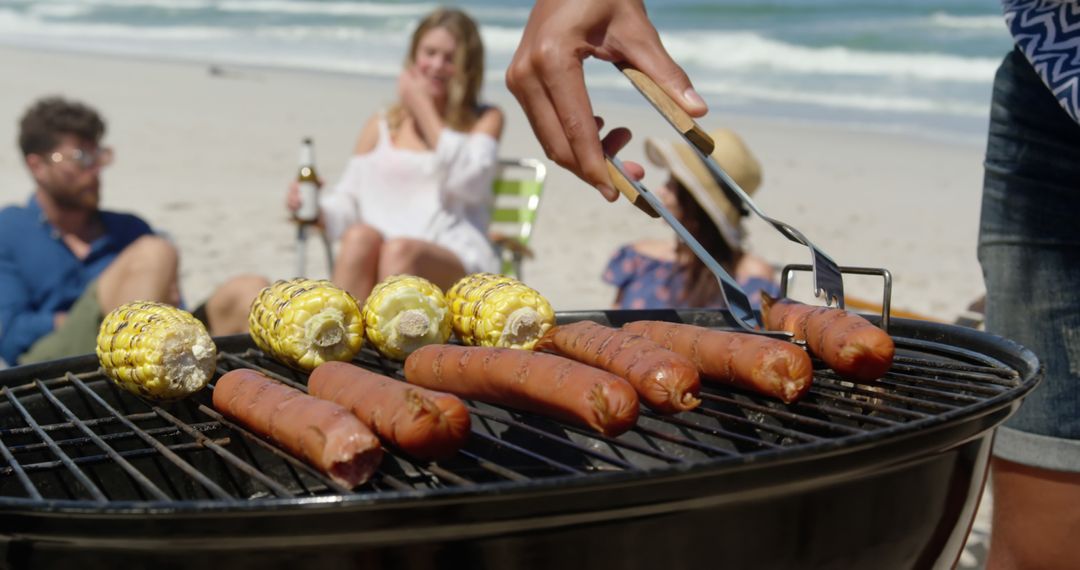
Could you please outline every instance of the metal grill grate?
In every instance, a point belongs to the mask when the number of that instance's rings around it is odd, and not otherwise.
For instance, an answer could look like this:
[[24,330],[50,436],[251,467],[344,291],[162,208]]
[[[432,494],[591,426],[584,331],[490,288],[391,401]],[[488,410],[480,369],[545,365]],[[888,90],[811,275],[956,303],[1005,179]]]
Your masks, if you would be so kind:
[[[699,409],[674,416],[661,416],[644,409],[636,427],[615,439],[529,414],[469,401],[474,430],[466,447],[453,458],[435,463],[420,463],[390,448],[375,478],[352,492],[212,410],[209,389],[186,401],[159,407],[118,390],[98,371],[92,358],[81,359],[85,371],[68,370],[46,377],[22,378],[22,385],[12,386],[9,374],[0,404],[0,504],[84,508],[133,508],[213,505],[223,508],[266,502],[344,501],[382,495],[515,485],[531,481],[622,471],[649,473],[671,467],[709,463],[718,466],[786,457],[881,438],[972,412],[1019,389],[1024,381],[1011,366],[974,351],[937,342],[897,337],[898,356],[891,372],[874,386],[848,384],[817,362],[813,389],[802,401],[792,405],[706,383]],[[305,390],[305,376],[280,366],[240,339],[220,354],[218,373],[243,366]],[[373,371],[401,378],[399,366],[366,349],[356,362]]]

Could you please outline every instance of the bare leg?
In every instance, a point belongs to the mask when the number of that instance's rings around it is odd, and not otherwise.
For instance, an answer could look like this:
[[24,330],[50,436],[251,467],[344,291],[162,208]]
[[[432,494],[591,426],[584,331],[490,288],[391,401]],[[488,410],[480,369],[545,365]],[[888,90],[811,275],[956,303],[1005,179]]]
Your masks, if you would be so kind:
[[248,316],[252,302],[263,288],[269,285],[269,281],[264,277],[256,275],[242,275],[232,278],[216,289],[206,303],[206,310],[212,336],[218,336],[244,333],[248,332]]
[[379,253],[383,243],[382,235],[372,227],[364,224],[356,224],[348,228],[341,237],[339,251],[332,278],[332,282],[352,294],[360,303],[364,302],[377,281],[377,269],[379,261]]
[[990,547],[986,566],[987,570],[1037,569],[1080,569],[1080,551],[1076,543],[1080,535],[1080,474],[1043,470],[995,458],[991,465],[994,502]]
[[388,241],[383,245],[380,255],[378,276],[380,280],[394,274],[409,274],[423,277],[433,282],[445,291],[466,274],[466,270],[456,255],[449,250],[431,242],[405,238],[401,238]]
[[109,265],[100,276],[98,282],[98,300],[103,313],[107,313],[125,303],[138,300],[163,302],[174,305],[179,303],[178,275],[179,255],[175,247],[169,241],[157,236],[143,236],[124,249],[114,262]]

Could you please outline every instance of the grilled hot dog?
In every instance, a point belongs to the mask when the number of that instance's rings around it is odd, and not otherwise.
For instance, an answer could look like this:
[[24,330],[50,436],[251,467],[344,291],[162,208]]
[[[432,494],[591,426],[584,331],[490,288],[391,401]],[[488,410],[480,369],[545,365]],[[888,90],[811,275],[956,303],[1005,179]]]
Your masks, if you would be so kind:
[[428,345],[408,355],[404,368],[405,377],[411,383],[437,390],[449,392],[468,399],[475,399],[537,413],[575,424],[590,427],[606,435],[614,436],[626,431],[635,424],[639,409],[639,400],[634,388],[625,380],[608,372],[558,356],[525,350],[484,347],[465,347],[454,345]]
[[537,344],[537,349],[551,350],[574,360],[612,372],[627,380],[633,385],[642,401],[658,412],[673,413],[690,410],[701,403],[697,396],[701,385],[698,370],[690,360],[638,334],[601,325],[591,321],[580,321],[575,323],[553,327]]
[[800,398],[810,388],[813,372],[812,363],[806,352],[791,343],[752,334],[712,330],[692,325],[655,321],[639,321],[624,325],[623,329],[631,333],[639,334],[656,342],[661,346],[689,358],[696,366],[706,382],[728,384],[790,403]]
[[775,299],[763,294],[762,313],[764,326],[768,329],[791,332],[796,339],[805,340],[811,353],[817,356],[843,378],[854,381],[867,382],[881,378],[891,367],[895,351],[894,342],[888,334],[859,315],[837,308],[811,306],[788,299]]
[[269,378],[256,371],[248,369],[236,369],[225,374],[216,382],[213,393],[213,405],[218,411],[260,434],[269,437],[294,455],[303,459],[343,485],[352,488],[366,482],[378,467],[382,457],[382,450],[376,436],[347,409],[335,403],[313,397]]
[[314,396],[335,402],[350,410],[383,440],[418,458],[427,459],[450,457],[464,445],[470,430],[470,419],[468,411],[460,399],[451,394],[429,390],[372,372],[351,364],[340,362],[328,362],[319,366],[310,374],[308,385],[310,393]]

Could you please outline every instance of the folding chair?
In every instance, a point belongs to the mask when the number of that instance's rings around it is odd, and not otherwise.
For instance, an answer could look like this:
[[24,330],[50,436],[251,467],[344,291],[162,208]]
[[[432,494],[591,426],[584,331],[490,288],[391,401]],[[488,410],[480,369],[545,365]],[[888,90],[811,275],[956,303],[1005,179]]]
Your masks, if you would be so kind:
[[332,246],[324,230],[320,227],[313,224],[301,223],[297,225],[296,252],[296,264],[295,277],[307,277],[306,264],[307,242],[308,234],[312,232],[316,233],[321,239],[325,253],[327,263],[328,273],[333,274],[334,263]]
[[533,256],[529,245],[546,177],[546,166],[539,160],[527,158],[500,160],[500,170],[493,187],[495,202],[489,236],[500,256],[502,274],[522,279],[522,261]]

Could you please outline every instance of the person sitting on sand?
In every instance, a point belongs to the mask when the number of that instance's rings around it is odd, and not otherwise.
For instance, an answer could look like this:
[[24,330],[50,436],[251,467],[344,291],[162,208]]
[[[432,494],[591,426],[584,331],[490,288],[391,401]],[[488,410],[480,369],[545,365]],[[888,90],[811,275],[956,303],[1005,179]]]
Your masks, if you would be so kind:
[[[652,163],[669,171],[668,181],[655,192],[669,210],[744,289],[753,304],[759,305],[762,291],[774,296],[779,293],[774,266],[745,251],[742,217],[695,151],[686,143],[647,138],[645,145],[647,157]],[[611,259],[603,275],[604,281],[617,287],[614,308],[633,309],[723,307],[724,303],[717,279],[686,245],[674,235],[667,239],[638,241],[621,247]],[[716,144],[712,156],[745,192],[752,194],[760,187],[762,176],[760,164],[737,134],[727,129],[720,129],[709,133]]]
[[[127,302],[139,300],[181,304],[177,248],[135,215],[99,210],[101,170],[112,162],[113,149],[100,145],[107,126],[94,108],[55,96],[37,100],[22,116],[18,143],[36,187],[25,206],[10,206],[0,210],[0,358],[13,366],[94,352],[99,325],[106,313]],[[267,281],[257,276],[239,276],[225,283],[196,311],[214,336],[246,332],[248,306]]]
[[[499,270],[498,257],[486,235],[494,198],[492,186],[498,167],[498,142],[504,125],[501,109],[478,102],[483,79],[484,55],[476,23],[460,9],[438,8],[421,21],[413,34],[405,66],[398,80],[398,103],[387,111],[374,114],[362,130],[352,158],[336,186],[320,198],[320,221],[330,238],[341,240],[332,280],[363,302],[375,284],[390,275],[405,273],[423,276],[445,289],[467,273]],[[301,205],[296,184],[290,187],[285,204],[294,213]]]

